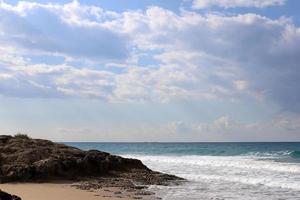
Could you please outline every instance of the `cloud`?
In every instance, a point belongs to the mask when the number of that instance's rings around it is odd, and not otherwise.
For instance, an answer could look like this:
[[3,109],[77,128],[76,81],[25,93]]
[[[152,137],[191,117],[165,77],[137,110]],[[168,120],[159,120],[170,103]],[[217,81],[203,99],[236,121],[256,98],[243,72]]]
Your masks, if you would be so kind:
[[285,4],[287,0],[194,0],[193,3],[193,8],[196,9],[203,9],[208,8],[214,6],[225,8],[246,7],[250,7],[263,8],[272,6],[276,6],[283,5]]
[[300,124],[299,126],[300,118],[298,117],[288,116],[281,116],[279,115],[270,120],[262,122],[239,122],[227,116],[223,116],[214,120],[210,122],[203,123],[188,123],[180,121],[171,122],[166,126],[167,130],[175,135],[179,135],[184,138],[193,138],[199,141],[287,141],[285,140],[292,141],[298,140],[299,134]]
[[89,134],[93,132],[93,130],[87,127],[78,127],[76,128],[58,128],[58,132],[62,133],[63,134]]
[[77,68],[67,65],[59,65],[28,64],[24,65],[11,65],[8,67],[4,67],[0,68],[0,93],[5,96],[21,97],[28,98],[67,98],[71,97],[80,98],[96,98],[106,100],[112,91],[112,89],[114,82],[114,74],[110,72],[106,71],[93,70],[86,68],[77,69]]
[[[161,64],[161,69],[170,67],[170,71],[164,74],[171,74],[175,71],[183,76],[190,77],[184,82],[172,82],[172,85],[184,90],[184,94],[196,97],[208,97],[239,98],[246,95],[259,100],[273,100],[287,110],[300,110],[299,103],[299,89],[295,83],[300,80],[297,63],[299,63],[300,43],[300,29],[294,25],[290,20],[285,18],[271,19],[255,14],[242,14],[234,16],[226,16],[214,14],[202,15],[191,12],[184,12],[179,15],[167,10],[157,7],[151,7],[143,13],[139,12],[123,13],[123,17],[113,24],[111,28],[121,27],[120,31],[135,35],[134,43],[141,49],[150,51],[156,49],[162,52],[154,56]],[[169,78],[165,75],[164,79]]]
[[[154,6],[144,10],[133,10],[117,13],[94,6],[81,5],[76,1],[65,4],[45,4],[21,2],[14,6],[2,2],[0,8],[0,63],[1,95],[25,97],[86,98],[96,98],[111,102],[144,101],[155,101],[164,102],[174,99],[198,99],[208,98],[238,100],[246,99],[275,102],[285,110],[296,112],[300,111],[300,83],[300,73],[298,64],[300,60],[300,28],[293,24],[291,20],[286,18],[272,19],[256,14],[241,14],[230,16],[218,14],[201,14],[191,11],[182,11],[178,13],[169,10]],[[55,64],[38,63],[31,59],[32,55],[40,56],[45,54],[53,57],[62,55],[65,59],[65,63]],[[281,4],[285,1],[251,1],[253,5],[261,5]],[[87,61],[78,65],[71,62],[77,59]]]
[[62,5],[58,4],[41,4],[21,1],[15,6],[0,2],[0,28],[1,32],[0,37],[0,41],[2,45],[17,47],[27,54],[32,54],[61,55],[67,58],[76,59],[84,59],[94,61],[126,60],[129,56],[127,40],[125,36],[108,29],[95,25],[90,18],[100,18],[103,14],[101,8],[84,6],[80,5],[77,1],[67,4]]

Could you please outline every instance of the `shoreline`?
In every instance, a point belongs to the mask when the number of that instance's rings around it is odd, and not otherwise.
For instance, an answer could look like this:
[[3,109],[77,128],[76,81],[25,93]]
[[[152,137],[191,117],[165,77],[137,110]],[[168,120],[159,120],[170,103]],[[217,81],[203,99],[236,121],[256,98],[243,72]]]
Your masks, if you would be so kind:
[[125,158],[105,152],[97,150],[91,150],[85,151],[78,148],[52,142],[47,140],[35,139],[30,138],[26,135],[18,135],[14,136],[6,135],[0,135],[0,157],[1,161],[0,166],[0,189],[8,193],[18,196],[23,200],[48,200],[52,199],[65,200],[75,200],[116,199],[122,199],[126,200],[135,199],[143,199],[147,200],[160,199],[154,196],[153,192],[149,191],[147,186],[152,185],[167,185],[184,180],[176,176],[153,171],[143,164],[141,160],[130,158]]
[[18,196],[22,198],[22,200],[51,200],[55,199],[60,200],[97,200],[102,199],[113,200],[117,200],[121,199],[126,200],[142,199],[147,200],[156,200],[161,198],[154,196],[154,193],[147,192],[146,189],[144,193],[138,190],[127,190],[126,188],[118,187],[103,187],[95,189],[81,189],[74,187],[82,182],[64,183],[56,182],[58,183],[8,183],[0,184],[0,189],[4,191]]

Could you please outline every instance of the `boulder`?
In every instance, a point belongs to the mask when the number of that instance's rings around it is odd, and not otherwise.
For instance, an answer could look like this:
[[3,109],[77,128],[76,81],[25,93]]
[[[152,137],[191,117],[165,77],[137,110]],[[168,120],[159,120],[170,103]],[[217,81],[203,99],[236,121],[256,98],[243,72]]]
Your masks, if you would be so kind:
[[145,166],[140,160],[124,158],[100,151],[95,150],[85,151],[59,143],[55,143],[47,140],[35,139],[24,137],[15,137],[4,135],[0,135],[0,182],[13,182],[38,181],[61,180],[75,180],[84,177],[107,176],[116,171],[120,172],[124,172],[138,169],[147,173],[153,172]]
[[1,190],[0,191],[0,200],[21,200],[21,198],[17,196],[9,194]]

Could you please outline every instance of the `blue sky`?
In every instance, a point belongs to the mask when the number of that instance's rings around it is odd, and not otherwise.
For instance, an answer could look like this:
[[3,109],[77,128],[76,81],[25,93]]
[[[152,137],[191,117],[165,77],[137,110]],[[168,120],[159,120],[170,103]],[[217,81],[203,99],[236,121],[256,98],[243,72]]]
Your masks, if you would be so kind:
[[5,133],[23,132],[35,137],[52,139],[58,141],[252,141],[300,141],[300,65],[300,2],[296,0],[169,0],[162,1],[150,0],[141,1],[129,0],[122,4],[117,0],[104,1],[1,1],[0,8],[0,132]]

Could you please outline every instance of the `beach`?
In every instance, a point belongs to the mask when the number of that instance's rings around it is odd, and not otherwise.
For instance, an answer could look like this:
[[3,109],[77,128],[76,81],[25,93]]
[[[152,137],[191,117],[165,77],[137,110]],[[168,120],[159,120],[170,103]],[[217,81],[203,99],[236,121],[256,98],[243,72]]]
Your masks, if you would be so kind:
[[0,0],[0,200],[136,200],[300,200],[300,0],[104,0]]
[[[228,199],[238,200],[242,199],[249,200],[272,200],[276,199],[295,200],[300,198],[300,143],[291,143],[287,142],[279,143],[86,143],[82,142],[76,143],[54,143],[50,141],[17,136],[0,136],[0,142],[1,168],[0,181],[6,184],[0,184],[0,189],[11,194],[16,195],[26,200],[42,200],[55,199],[59,200],[78,199],[90,200],[97,199],[140,199],[151,200],[155,199],[174,200],[204,200],[209,199],[213,200]],[[11,200],[21,200],[19,199],[7,199]]]
[[82,190],[72,187],[73,183],[19,183],[13,184],[0,184],[0,189],[9,193],[22,197],[22,200],[51,200],[55,199],[60,200],[97,200],[101,199],[114,200],[121,199],[125,200],[142,199],[148,200],[157,199],[151,195],[137,195],[135,191],[129,192],[123,189],[115,187],[111,187],[103,188],[95,190]]
[[[96,150],[88,150],[86,151],[59,143],[55,143],[48,140],[32,139],[25,135],[12,136],[6,135],[0,135],[0,184],[0,190],[5,191],[0,194],[0,200],[26,200],[69,199],[84,199],[88,200],[108,198],[109,199],[153,199],[155,194],[147,189],[151,185],[167,185],[184,180],[175,176],[153,171],[143,164],[140,160],[129,158],[125,158],[105,152]],[[18,196],[19,198],[9,197],[5,198],[2,196],[9,196],[9,194]]]

